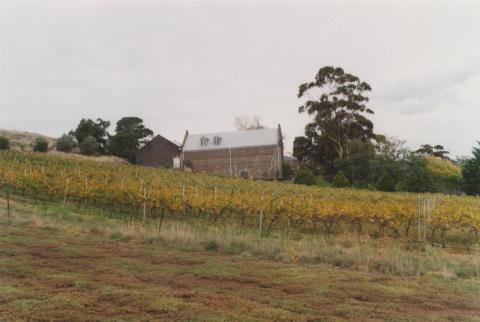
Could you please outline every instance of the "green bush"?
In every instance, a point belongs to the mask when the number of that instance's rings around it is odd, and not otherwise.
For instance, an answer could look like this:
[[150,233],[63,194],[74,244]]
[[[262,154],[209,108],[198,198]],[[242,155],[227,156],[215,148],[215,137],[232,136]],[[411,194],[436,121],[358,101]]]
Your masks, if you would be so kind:
[[341,170],[339,170],[335,176],[333,180],[333,186],[336,187],[340,188],[343,187],[350,187],[351,185],[349,181]]
[[212,240],[213,241],[209,241],[205,244],[204,249],[208,251],[215,251],[219,249],[219,246],[217,242]]
[[294,179],[294,183],[299,184],[311,185],[315,185],[316,183],[316,179],[312,171],[306,167],[302,166],[301,166],[298,171]]
[[479,147],[475,147],[472,151],[473,157],[466,160],[462,168],[463,184],[464,191],[469,195],[480,195],[480,141],[479,143]]
[[35,141],[33,146],[33,150],[36,152],[47,152],[48,150],[48,143],[44,138],[40,137],[37,137]]
[[190,170],[193,166],[191,161],[189,160],[184,160],[183,162],[183,166],[186,168],[190,168]]
[[395,183],[390,175],[386,170],[381,176],[377,182],[376,185],[377,190],[381,191],[394,192],[395,190]]
[[67,153],[72,151],[76,144],[74,137],[70,135],[64,134],[59,138],[58,137],[56,144],[56,148],[58,151],[67,152]]
[[290,164],[283,164],[282,167],[282,171],[283,179],[288,180],[292,178],[293,178],[294,174],[292,168]]
[[91,136],[86,136],[80,144],[80,153],[84,155],[94,155],[98,154],[100,149],[100,145],[98,141],[93,137]]
[[419,193],[428,192],[434,192],[436,191],[431,172],[429,170],[427,167],[427,158],[420,156],[410,155],[406,162],[405,172],[400,180],[397,185],[396,190],[403,191]]
[[8,150],[10,147],[10,142],[8,138],[3,136],[0,136],[0,150]]
[[316,179],[315,185],[321,187],[329,187],[332,185],[321,176],[317,176]]

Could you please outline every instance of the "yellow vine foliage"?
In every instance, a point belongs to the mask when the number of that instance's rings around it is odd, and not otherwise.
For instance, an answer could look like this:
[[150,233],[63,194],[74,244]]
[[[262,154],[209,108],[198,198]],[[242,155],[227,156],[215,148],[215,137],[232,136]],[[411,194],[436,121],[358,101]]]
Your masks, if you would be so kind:
[[[226,178],[190,173],[174,170],[162,170],[117,163],[113,164],[74,160],[33,153],[27,154],[9,151],[0,152],[0,188],[10,188],[53,199],[65,199],[75,202],[84,202],[113,207],[137,210],[143,207],[154,210],[166,209],[172,213],[189,210],[212,215],[215,219],[222,216],[232,220],[239,216],[250,223],[257,222],[260,212],[264,215],[264,222],[270,225],[290,225],[306,227],[313,227],[318,224],[329,224],[344,221],[359,225],[367,223],[376,224],[397,230],[403,227],[415,225],[419,212],[418,195],[409,193],[390,193],[361,190],[309,187],[278,182],[252,181],[241,178]],[[473,197],[445,195],[438,194],[429,196],[437,201],[430,220],[432,227],[445,230],[453,227],[476,231],[480,230],[480,199]]]

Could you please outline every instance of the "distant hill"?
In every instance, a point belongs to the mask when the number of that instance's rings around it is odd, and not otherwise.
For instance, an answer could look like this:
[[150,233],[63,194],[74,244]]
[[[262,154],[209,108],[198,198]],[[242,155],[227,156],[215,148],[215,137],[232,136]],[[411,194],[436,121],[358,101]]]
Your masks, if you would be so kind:
[[78,154],[78,147],[74,153],[66,153],[55,150],[56,139],[45,135],[35,133],[18,131],[14,130],[8,130],[0,129],[0,136],[7,137],[10,141],[10,148],[14,150],[22,151],[27,152],[33,151],[33,145],[35,141],[38,137],[44,138],[49,144],[49,154],[64,158],[67,158],[81,160],[90,160],[102,162],[127,163],[127,160],[114,156],[86,156]]
[[22,151],[33,151],[33,145],[36,139],[40,137],[44,138],[49,144],[49,148],[52,149],[55,145],[56,139],[51,137],[35,133],[18,131],[14,130],[6,130],[0,129],[0,136],[4,136],[8,138],[10,142],[11,149]]

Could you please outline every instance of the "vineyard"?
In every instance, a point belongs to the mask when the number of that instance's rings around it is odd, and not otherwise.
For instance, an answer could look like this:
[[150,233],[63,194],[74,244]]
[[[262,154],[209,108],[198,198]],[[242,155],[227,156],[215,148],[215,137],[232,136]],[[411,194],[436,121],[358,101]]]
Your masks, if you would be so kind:
[[474,237],[477,242],[480,225],[480,199],[473,197],[438,195],[423,196],[409,193],[387,193],[363,190],[308,187],[279,182],[252,181],[240,178],[223,178],[172,170],[161,170],[122,164],[99,163],[94,161],[80,161],[39,154],[28,154],[8,151],[0,153],[0,188],[4,191],[57,201],[64,204],[68,202],[127,212],[139,220],[157,219],[159,223],[169,216],[179,216],[207,218],[214,224],[220,221],[259,227],[265,231],[273,229],[297,229],[310,232],[332,233],[340,226],[359,232],[367,226],[376,228],[381,235],[388,233],[395,237],[431,238],[437,234],[443,236],[451,230],[461,231]]

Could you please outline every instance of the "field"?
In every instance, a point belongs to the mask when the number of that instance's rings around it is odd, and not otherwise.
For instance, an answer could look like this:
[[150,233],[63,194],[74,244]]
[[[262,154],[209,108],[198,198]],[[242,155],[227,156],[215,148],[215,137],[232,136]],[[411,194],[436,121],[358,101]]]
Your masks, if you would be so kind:
[[1,152],[0,160],[0,320],[74,320],[131,321],[146,320],[205,321],[480,321],[480,251],[478,245],[478,230],[480,226],[480,198],[440,195],[421,195],[326,188],[312,188],[286,183],[215,177],[178,171],[149,169],[119,163],[97,162],[48,154]]
[[156,218],[160,227],[165,217],[187,216],[193,218],[209,219],[214,225],[218,222],[236,223],[244,227],[258,226],[261,231],[266,233],[280,229],[318,234],[333,234],[347,231],[372,235],[437,242],[443,244],[454,242],[471,245],[479,243],[480,217],[480,198],[441,195],[418,195],[406,193],[387,193],[353,189],[315,188],[278,182],[251,181],[239,178],[222,178],[170,170],[159,170],[115,163],[102,163],[34,154],[3,152],[0,156],[0,188],[25,195],[31,195],[65,204],[69,202],[125,212],[138,219]]
[[16,197],[11,202],[10,218],[5,215],[5,199],[0,199],[0,320],[139,321],[155,320],[198,321],[416,321],[480,321],[480,262],[478,254],[451,252],[437,248],[409,249],[388,239],[374,240],[353,235],[341,235],[328,239],[306,235],[271,236],[259,242],[256,231],[237,231],[225,226],[203,225],[188,221],[165,221],[162,231],[158,236],[155,222],[133,223],[125,214],[89,208],[79,209],[73,205],[62,206],[57,203],[35,201]]

